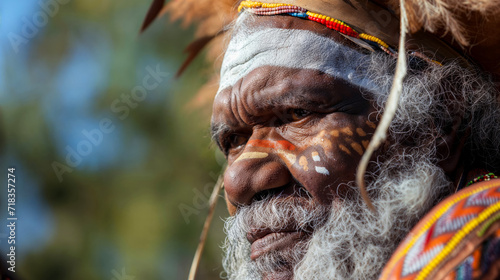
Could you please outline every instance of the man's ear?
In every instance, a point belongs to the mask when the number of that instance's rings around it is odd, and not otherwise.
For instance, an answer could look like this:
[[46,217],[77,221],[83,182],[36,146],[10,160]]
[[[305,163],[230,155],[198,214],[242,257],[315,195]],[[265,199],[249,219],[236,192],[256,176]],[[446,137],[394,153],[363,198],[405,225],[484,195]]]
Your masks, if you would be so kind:
[[462,122],[462,118],[457,116],[454,120],[451,130],[441,136],[437,141],[436,145],[437,151],[436,150],[438,157],[442,159],[437,163],[450,178],[455,179],[454,177],[458,176],[461,174],[456,174],[458,170],[463,168],[463,162],[461,161],[463,153],[462,153],[468,138],[470,134],[470,129],[468,129],[463,133],[459,133],[459,129]]
[[234,216],[234,213],[235,215],[237,209],[236,206],[231,203],[228,198],[226,190],[224,188],[224,191],[225,199],[229,214],[232,216]]

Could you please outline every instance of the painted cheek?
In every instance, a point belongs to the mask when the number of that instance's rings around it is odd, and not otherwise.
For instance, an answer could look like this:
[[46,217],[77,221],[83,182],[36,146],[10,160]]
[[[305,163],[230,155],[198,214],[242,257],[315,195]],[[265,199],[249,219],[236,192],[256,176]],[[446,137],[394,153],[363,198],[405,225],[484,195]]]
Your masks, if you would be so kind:
[[298,160],[294,165],[290,167],[290,171],[293,177],[297,179],[304,188],[317,200],[322,203],[329,203],[333,195],[331,195],[332,190],[326,187],[331,185],[339,175],[336,173],[335,166],[331,164],[331,158],[327,156],[322,146],[310,146],[298,155]]
[[328,202],[339,193],[341,195],[348,190],[343,188],[341,184],[350,182],[354,180],[355,172],[360,159],[367,147],[376,126],[373,122],[368,122],[358,127],[344,127],[333,130],[323,130],[309,141],[307,147],[301,148],[301,152],[297,154],[297,160],[290,170],[293,176],[314,196],[318,197],[321,200],[326,198]]
[[318,174],[324,176],[329,176],[330,172],[326,161],[327,157],[326,155],[331,153],[333,146],[331,139],[331,137],[326,130],[322,130],[314,137],[309,141],[308,141],[304,151],[298,154],[298,159],[294,167],[297,169],[297,172],[303,172],[307,173],[310,177],[311,173]]

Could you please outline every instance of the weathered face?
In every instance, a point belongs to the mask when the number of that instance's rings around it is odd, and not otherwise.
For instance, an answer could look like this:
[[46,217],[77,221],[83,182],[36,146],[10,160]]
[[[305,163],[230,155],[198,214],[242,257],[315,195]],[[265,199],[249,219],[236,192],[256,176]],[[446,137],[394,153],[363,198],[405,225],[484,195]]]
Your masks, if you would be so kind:
[[[224,178],[224,184],[231,215],[240,207],[270,196],[280,198],[299,196],[312,200],[315,204],[330,205],[340,198],[349,200],[349,189],[346,185],[354,180],[357,166],[377,125],[376,119],[377,113],[371,101],[365,99],[363,89],[345,79],[330,75],[315,69],[303,69],[269,64],[256,68],[230,86],[220,91],[214,101],[212,123],[215,139],[227,158],[228,166]],[[255,259],[272,251],[289,248],[302,239],[308,238],[309,234],[303,234],[283,229],[283,233],[262,229],[256,229],[248,234],[248,240],[252,245],[251,258]],[[271,20],[267,18],[257,18],[258,24],[264,24],[276,28],[298,28],[312,31],[323,36],[328,36],[349,46],[353,45],[330,30],[324,29],[317,24],[289,17],[276,17]]]
[[253,71],[229,89],[222,91],[215,99],[213,121],[216,127],[222,124],[226,127],[216,139],[228,160],[228,168],[225,174],[224,182],[229,202],[234,206],[247,205],[264,194],[289,195],[303,188],[320,204],[330,204],[335,198],[346,194],[346,189],[341,185],[354,180],[355,170],[376,126],[370,115],[375,116],[375,110],[370,102],[363,97],[359,89],[347,82],[314,70],[285,68],[273,66],[263,66]]

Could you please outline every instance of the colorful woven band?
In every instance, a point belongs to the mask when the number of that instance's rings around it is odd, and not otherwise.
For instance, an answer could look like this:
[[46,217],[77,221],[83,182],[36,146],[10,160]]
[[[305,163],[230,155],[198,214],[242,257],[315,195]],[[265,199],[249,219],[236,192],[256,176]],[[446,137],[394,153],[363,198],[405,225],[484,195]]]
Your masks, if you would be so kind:
[[[244,9],[254,14],[263,16],[276,15],[281,15],[285,14],[314,21],[320,23],[328,28],[339,32],[350,37],[362,40],[372,46],[378,47],[381,50],[394,57],[397,57],[397,51],[379,38],[356,30],[343,21],[320,14],[309,11],[304,8],[289,4],[277,3],[267,3],[251,1],[242,1],[238,8],[239,13]],[[416,56],[421,58],[428,62],[434,63],[442,66],[440,62],[433,60],[418,52],[411,52],[410,55]]]

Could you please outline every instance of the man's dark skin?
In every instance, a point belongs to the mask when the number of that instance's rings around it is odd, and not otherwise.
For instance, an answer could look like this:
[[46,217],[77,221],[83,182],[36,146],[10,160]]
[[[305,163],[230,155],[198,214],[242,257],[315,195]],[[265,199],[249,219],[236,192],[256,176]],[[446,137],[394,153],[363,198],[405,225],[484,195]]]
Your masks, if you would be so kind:
[[[240,206],[247,205],[267,195],[281,198],[308,193],[303,199],[311,199],[317,204],[334,205],[349,197],[347,184],[354,181],[357,166],[373,134],[380,116],[372,101],[366,100],[358,86],[315,70],[299,69],[271,66],[263,66],[254,70],[231,87],[221,91],[214,100],[212,122],[215,140],[228,159],[228,167],[223,178],[229,210],[232,216]],[[252,23],[260,28],[267,27],[309,30],[358,50],[363,49],[341,35],[314,22],[286,16],[259,17]],[[446,149],[449,156],[440,163],[453,181],[453,173],[459,163],[461,144],[452,129],[449,135],[443,135],[439,149]],[[301,238],[309,238],[308,234],[291,234],[286,244],[268,244],[255,238],[249,238],[252,245],[251,258],[255,259],[269,251],[289,248]],[[289,272],[282,275],[265,275],[264,279],[290,279],[293,275]],[[383,154],[383,149],[374,155],[373,159]],[[268,236],[259,236],[262,240]]]

